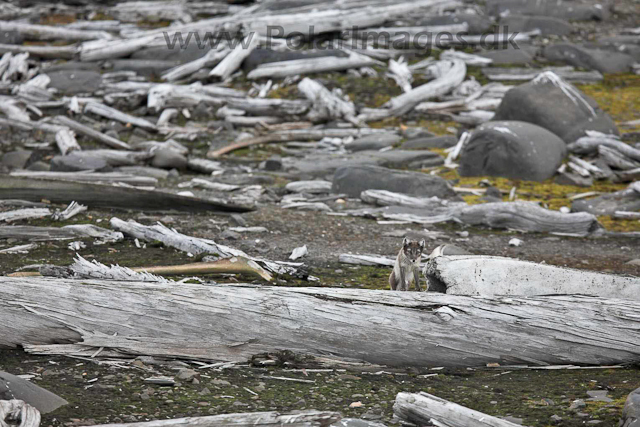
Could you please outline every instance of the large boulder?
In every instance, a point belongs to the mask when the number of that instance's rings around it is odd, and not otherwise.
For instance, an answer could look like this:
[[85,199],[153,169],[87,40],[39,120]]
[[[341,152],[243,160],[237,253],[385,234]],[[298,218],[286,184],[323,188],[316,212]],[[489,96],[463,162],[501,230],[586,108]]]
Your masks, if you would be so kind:
[[495,121],[513,120],[529,122],[547,129],[556,134],[566,142],[570,143],[585,135],[588,130],[598,131],[607,134],[619,135],[617,127],[609,115],[602,110],[594,100],[552,72],[543,72],[532,81],[518,86],[508,91],[502,101],[494,117]]
[[603,49],[590,49],[570,43],[559,43],[545,47],[544,52],[544,57],[550,61],[565,63],[577,67],[592,70],[596,70],[602,73],[618,73],[629,72],[635,61],[633,57],[627,54]]
[[574,1],[550,0],[487,0],[486,5],[486,9],[488,14],[495,16],[510,14],[528,15],[532,15],[552,17],[576,21],[587,21],[592,20],[601,21],[605,20],[609,17],[611,6],[610,2],[593,1],[579,3]]
[[333,180],[332,193],[346,194],[350,197],[360,197],[362,191],[374,189],[402,193],[414,196],[424,196],[429,197],[436,196],[443,199],[455,198],[456,194],[446,180],[440,177],[418,172],[409,172],[394,170],[382,167],[365,165],[359,166],[353,166],[347,165],[336,170]]
[[96,71],[86,70],[61,70],[49,72],[47,74],[51,80],[48,87],[56,89],[66,95],[71,95],[87,93],[92,93],[98,90],[102,83],[102,78],[100,73]]
[[629,394],[624,407],[621,420],[620,427],[640,427],[640,387]]
[[476,129],[461,152],[459,172],[461,176],[494,176],[533,181],[541,181],[551,178],[561,164],[566,154],[566,145],[560,138],[544,128],[526,122],[514,121],[487,122]]

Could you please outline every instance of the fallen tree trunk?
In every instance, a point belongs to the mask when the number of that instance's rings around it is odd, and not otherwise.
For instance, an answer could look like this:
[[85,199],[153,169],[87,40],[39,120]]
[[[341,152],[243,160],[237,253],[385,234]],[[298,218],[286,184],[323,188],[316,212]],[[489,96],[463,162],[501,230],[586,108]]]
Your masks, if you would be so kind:
[[254,354],[284,350],[342,360],[359,360],[371,363],[398,366],[483,366],[488,363],[545,365],[549,364],[610,365],[640,361],[640,333],[637,326],[640,302],[580,296],[557,296],[490,298],[417,293],[345,289],[258,287],[244,285],[222,286],[61,279],[0,277],[0,347],[23,346],[27,352],[64,353],[77,348],[114,350],[128,356],[145,355],[212,361],[245,361]]
[[440,256],[430,260],[424,267],[424,273],[430,285],[429,289],[456,295],[481,295],[485,296],[502,295],[514,295],[527,296],[561,294],[578,294],[640,301],[640,278],[631,276],[623,276],[559,267],[502,257],[466,256]]
[[66,28],[58,26],[37,25],[18,22],[14,22],[0,21],[0,32],[14,32],[21,35],[27,40],[48,41],[64,40],[69,41],[85,41],[99,39],[109,39],[114,38],[109,33],[102,31],[89,31]]
[[419,425],[434,425],[450,427],[520,427],[520,425],[515,423],[485,414],[423,392],[417,393],[406,393],[402,392],[397,395],[393,408],[395,415],[405,421]]
[[276,427],[280,426],[295,427],[328,427],[341,420],[341,415],[336,412],[324,412],[311,410],[292,413],[267,412],[247,413],[241,413],[217,415],[201,417],[192,417],[123,424],[116,424],[100,425],[95,427],[185,427],[232,426],[244,427],[248,426],[257,427]]
[[68,203],[73,200],[79,203],[97,208],[158,211],[215,212],[247,212],[253,208],[230,203],[222,200],[183,196],[167,192],[81,182],[67,181],[58,181],[4,176],[0,181],[0,199],[18,199],[38,202],[45,198],[54,203]]

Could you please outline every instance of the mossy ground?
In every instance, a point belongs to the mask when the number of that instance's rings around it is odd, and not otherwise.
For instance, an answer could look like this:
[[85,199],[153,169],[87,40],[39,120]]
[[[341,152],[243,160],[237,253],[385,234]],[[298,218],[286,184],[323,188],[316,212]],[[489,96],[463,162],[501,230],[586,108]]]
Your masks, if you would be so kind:
[[[129,422],[224,413],[313,409],[339,411],[345,416],[375,419],[394,425],[392,405],[398,392],[427,392],[489,414],[522,418],[525,426],[540,427],[553,425],[550,416],[562,416],[561,426],[582,426],[586,420],[600,420],[603,426],[616,426],[627,394],[640,385],[640,372],[637,368],[592,370],[566,370],[554,371],[483,368],[474,370],[470,369],[379,369],[329,370],[322,372],[294,370],[282,367],[262,368],[246,366],[218,371],[211,369],[200,370],[196,383],[190,381],[178,382],[173,388],[145,384],[143,379],[160,375],[175,376],[177,367],[148,365],[137,362],[129,368],[111,367],[84,360],[26,355],[20,351],[7,350],[0,352],[0,369],[17,374],[36,374],[35,383],[56,393],[68,400],[70,404],[43,416],[42,426],[79,425],[98,423]],[[613,402],[609,403],[587,401],[587,406],[579,414],[568,409],[574,399],[588,399],[588,390],[608,390]],[[314,382],[283,381],[265,378],[274,376],[298,379]],[[363,406],[349,407],[353,402],[360,402]]]

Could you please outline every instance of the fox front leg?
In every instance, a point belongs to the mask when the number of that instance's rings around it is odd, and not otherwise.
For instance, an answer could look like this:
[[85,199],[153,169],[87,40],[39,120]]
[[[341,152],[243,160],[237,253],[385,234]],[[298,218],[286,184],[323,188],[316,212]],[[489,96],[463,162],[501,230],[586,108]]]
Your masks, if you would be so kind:
[[415,268],[413,269],[414,281],[416,289],[420,292],[422,292],[422,289],[420,283],[420,272],[419,268]]

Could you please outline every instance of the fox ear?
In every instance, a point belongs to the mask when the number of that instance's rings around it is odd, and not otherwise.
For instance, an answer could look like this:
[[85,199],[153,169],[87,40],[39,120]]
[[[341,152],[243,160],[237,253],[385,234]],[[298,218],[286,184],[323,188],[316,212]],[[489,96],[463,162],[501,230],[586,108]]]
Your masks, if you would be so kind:
[[419,244],[422,249],[424,249],[425,245],[425,240],[423,239],[421,240],[420,240]]
[[404,237],[403,242],[403,246],[408,246],[409,243],[409,239],[406,237]]

